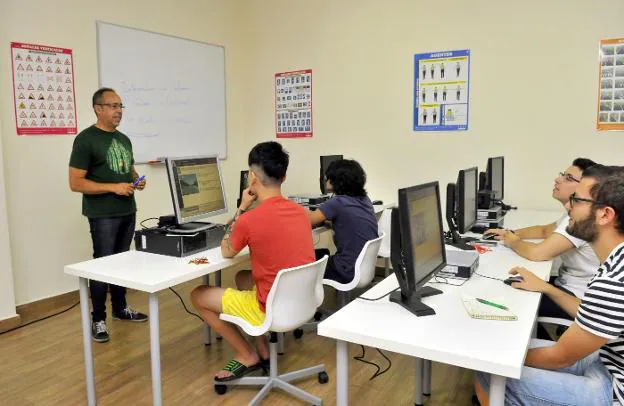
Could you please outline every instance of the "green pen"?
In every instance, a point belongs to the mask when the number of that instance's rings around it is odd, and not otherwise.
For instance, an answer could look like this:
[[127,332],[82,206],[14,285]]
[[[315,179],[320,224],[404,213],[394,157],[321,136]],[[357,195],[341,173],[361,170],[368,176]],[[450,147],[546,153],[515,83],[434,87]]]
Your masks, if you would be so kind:
[[481,303],[505,310],[509,310],[506,306],[495,303],[484,299],[478,298],[476,298],[477,301]]

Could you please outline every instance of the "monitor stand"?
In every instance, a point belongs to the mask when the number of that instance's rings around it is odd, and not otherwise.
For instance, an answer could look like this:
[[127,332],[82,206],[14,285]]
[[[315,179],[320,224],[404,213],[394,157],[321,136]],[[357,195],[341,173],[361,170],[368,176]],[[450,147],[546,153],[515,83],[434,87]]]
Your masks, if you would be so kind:
[[188,223],[178,224],[166,230],[170,233],[175,234],[193,234],[210,229],[217,225],[213,223],[199,222],[190,222]]
[[426,286],[418,289],[409,296],[404,296],[401,291],[396,291],[390,294],[390,301],[396,303],[397,303],[418,317],[421,316],[434,315],[436,310],[422,303],[421,299],[425,297],[431,296],[444,293],[440,290],[429,286]]

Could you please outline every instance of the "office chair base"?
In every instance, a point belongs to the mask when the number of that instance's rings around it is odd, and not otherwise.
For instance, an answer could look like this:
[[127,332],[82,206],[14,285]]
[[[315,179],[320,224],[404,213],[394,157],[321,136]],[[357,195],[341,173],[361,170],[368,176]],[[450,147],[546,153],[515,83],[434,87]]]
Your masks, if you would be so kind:
[[262,400],[266,397],[272,388],[280,389],[304,401],[313,405],[322,405],[322,399],[312,395],[293,385],[289,382],[312,376],[317,375],[319,383],[323,384],[328,382],[328,376],[325,370],[324,364],[307,368],[288,373],[273,377],[244,377],[234,381],[215,383],[214,387],[216,392],[221,395],[227,391],[227,386],[241,385],[248,386],[264,386],[252,400],[248,405],[260,405]]

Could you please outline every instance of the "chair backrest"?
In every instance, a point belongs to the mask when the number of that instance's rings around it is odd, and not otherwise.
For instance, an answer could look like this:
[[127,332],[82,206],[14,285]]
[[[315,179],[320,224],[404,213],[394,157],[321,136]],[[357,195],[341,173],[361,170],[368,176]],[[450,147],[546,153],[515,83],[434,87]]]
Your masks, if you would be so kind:
[[391,209],[386,209],[382,211],[382,212],[380,217],[378,221],[378,231],[379,235],[385,234],[385,237],[382,241],[379,250],[378,255],[379,257],[388,258],[390,257],[390,251],[391,243],[390,239],[391,231]]
[[265,322],[268,326],[268,331],[279,332],[291,331],[299,327],[311,319],[324,300],[324,291],[322,285],[322,281],[328,257],[324,256],[323,258],[315,262],[297,267],[281,270],[277,275],[266,300],[266,315]]
[[387,235],[383,233],[377,238],[366,242],[356,260],[354,277],[353,281],[354,285],[352,289],[366,287],[372,282],[375,274],[377,256],[381,245],[386,236]]

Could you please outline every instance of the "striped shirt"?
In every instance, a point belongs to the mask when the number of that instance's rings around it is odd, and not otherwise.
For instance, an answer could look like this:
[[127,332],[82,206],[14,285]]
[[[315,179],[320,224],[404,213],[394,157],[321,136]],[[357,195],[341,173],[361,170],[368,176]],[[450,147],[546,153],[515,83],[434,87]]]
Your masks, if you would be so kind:
[[620,403],[624,404],[624,243],[621,243],[612,251],[605,262],[600,266],[596,275],[590,282],[579,307],[575,322],[582,328],[592,334],[611,340],[606,344],[602,346],[599,353],[601,360],[612,376],[614,391]]

